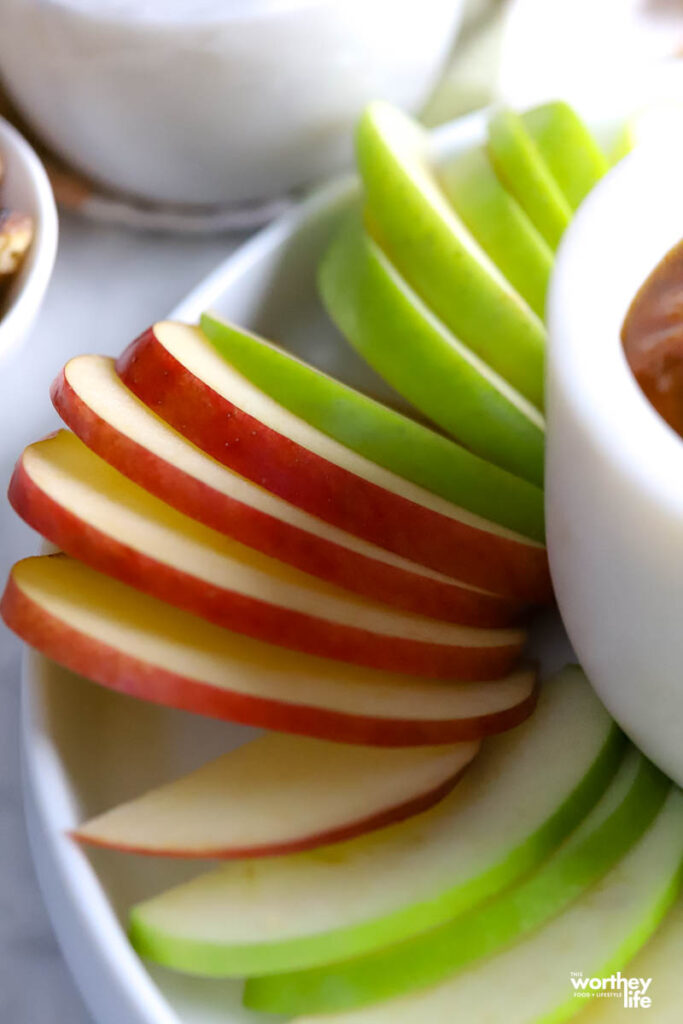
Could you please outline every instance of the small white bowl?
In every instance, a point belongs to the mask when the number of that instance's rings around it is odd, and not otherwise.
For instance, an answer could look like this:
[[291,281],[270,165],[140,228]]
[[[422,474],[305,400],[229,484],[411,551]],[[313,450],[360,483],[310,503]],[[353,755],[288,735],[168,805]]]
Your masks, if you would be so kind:
[[642,393],[626,361],[619,336],[625,315],[638,289],[666,253],[683,238],[683,148],[679,143],[661,144],[637,149],[602,181],[582,207],[564,239],[557,260],[549,301],[548,429],[546,491],[549,555],[559,606],[572,643],[592,683],[614,717],[642,750],[681,785],[683,780],[683,441],[660,417]]
[[9,303],[0,309],[0,362],[24,340],[40,308],[53,268],[57,249],[58,227],[57,213],[52,190],[42,163],[25,140],[8,122],[0,117],[0,157],[4,165],[4,176],[0,182],[0,205],[32,215],[35,225],[35,234],[30,250],[10,287]]

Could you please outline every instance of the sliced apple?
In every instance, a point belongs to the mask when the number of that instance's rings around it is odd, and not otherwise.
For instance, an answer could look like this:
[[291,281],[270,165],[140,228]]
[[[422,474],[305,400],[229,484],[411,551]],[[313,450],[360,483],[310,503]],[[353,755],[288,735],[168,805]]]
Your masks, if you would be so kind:
[[[355,218],[345,223],[324,257],[319,274],[319,288],[329,314],[359,354],[416,407],[478,455],[537,485],[543,481],[544,419],[537,409],[455,337],[401,278],[384,253]],[[477,508],[471,500],[467,506],[499,522],[503,506],[507,525],[519,525],[525,534],[542,540],[540,508],[535,504],[540,490],[524,488],[520,480],[512,487],[508,477],[503,482],[505,497],[495,513],[490,488],[477,489],[481,501]]]
[[330,850],[262,860],[245,865],[233,862],[136,906],[131,917],[131,936],[139,953],[178,970],[214,976],[266,974],[334,962],[395,943],[425,931],[480,903],[540,863],[595,803],[615,773],[624,749],[623,739],[579,670],[570,670],[543,687],[535,716],[520,728],[487,744],[452,794],[425,815],[372,836],[352,840]]
[[501,109],[489,121],[488,153],[496,172],[504,186],[517,200],[539,232],[554,252],[572,216],[572,209],[520,116],[510,110]]
[[18,514],[59,548],[101,572],[224,627],[289,648],[380,669],[441,678],[492,679],[507,673],[521,652],[525,634],[517,630],[486,630],[436,621],[391,609],[345,592],[245,546],[190,519],[143,490],[90,451],[76,436],[65,431],[25,449],[10,483],[10,499]]
[[[468,450],[409,418],[342,384],[270,342],[209,313],[201,316],[202,331],[232,366],[273,399],[310,424],[369,460],[414,483],[478,514],[489,514],[494,522],[504,500],[526,505],[541,494],[540,488],[532,488],[473,454],[475,446],[467,438],[461,437],[473,450]],[[457,393],[457,376],[450,376],[448,409],[458,408],[457,418],[467,423],[486,420],[486,411],[481,408],[479,416],[466,417],[461,407],[466,404]],[[390,322],[382,317],[385,332],[391,335],[393,355],[404,347]],[[537,473],[542,480],[543,430],[536,427],[540,457]],[[499,434],[509,446],[512,429],[509,424]],[[345,303],[353,305],[353,293],[344,288]],[[478,433],[486,433],[487,424],[473,428]],[[362,274],[360,266],[354,272]]]
[[292,974],[280,974],[249,980],[245,992],[245,1004],[253,1009],[293,1015],[304,1013],[324,1013],[368,1005],[440,982],[475,961],[491,955],[544,924],[599,880],[638,840],[658,813],[670,787],[668,780],[632,748],[618,773],[595,808],[550,858],[525,881],[484,904],[420,936],[361,958]]
[[[542,407],[545,334],[542,322],[517,293],[466,228],[442,192],[432,167],[428,136],[418,124],[387,103],[377,102],[365,109],[357,133],[357,160],[366,193],[369,229],[404,278],[463,343],[537,407]],[[422,372],[419,364],[414,367],[415,374]]]
[[551,173],[555,179],[571,208],[575,210],[610,167],[606,157],[586,125],[573,108],[565,102],[555,101],[532,109],[522,115],[522,121]]
[[100,356],[84,356],[71,360],[53,386],[52,397],[60,416],[89,447],[125,475],[168,504],[209,527],[310,574],[360,594],[406,610],[444,620],[484,626],[501,626],[519,618],[522,606],[512,600],[487,593],[408,560],[332,526],[272,494],[209,457],[166,424],[126,388],[116,374],[113,361]]
[[265,395],[223,359],[197,327],[168,322],[155,325],[132,344],[117,361],[117,369],[126,386],[160,416],[210,455],[288,501],[337,526],[406,557],[474,585],[522,600],[547,600],[551,589],[546,550],[539,544],[473,514],[385,470],[318,431]]
[[424,1021],[430,1024],[452,1024],[453,1020],[485,1021],[489,1024],[547,1024],[572,1018],[587,1002],[575,998],[571,978],[602,978],[624,969],[631,956],[646,942],[676,898],[680,884],[681,851],[683,847],[683,795],[673,789],[659,814],[639,841],[604,878],[563,913],[527,939],[432,988],[355,1012],[297,1018],[298,1024],[413,1024]]
[[273,733],[260,738],[226,754],[183,777],[92,819],[75,831],[74,837],[87,844],[147,855],[190,858],[255,858],[311,849],[382,828],[428,809],[450,792],[480,747],[475,740],[452,747],[389,749],[345,745]]
[[343,742],[383,746],[424,745],[459,742],[511,727],[531,714],[536,698],[533,671],[521,670],[496,684],[445,684],[359,668],[282,649],[232,633],[113,580],[60,553],[26,560],[14,566],[0,608],[5,621],[20,637],[54,661],[102,685],[145,700],[245,724]]

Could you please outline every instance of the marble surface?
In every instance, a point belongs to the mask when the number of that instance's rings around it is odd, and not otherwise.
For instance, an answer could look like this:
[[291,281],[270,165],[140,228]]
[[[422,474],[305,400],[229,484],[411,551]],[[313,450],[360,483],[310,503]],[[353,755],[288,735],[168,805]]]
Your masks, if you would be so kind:
[[[22,447],[53,429],[59,423],[48,398],[49,384],[69,356],[87,352],[116,354],[141,330],[166,312],[239,242],[239,238],[178,238],[130,233],[70,218],[62,218],[59,252],[54,276],[36,327],[22,351],[0,367],[0,576],[3,583],[12,561],[35,551],[36,537],[16,517],[3,497],[13,465]],[[0,1021],[6,1024],[92,1024],[60,956],[34,877],[24,827],[20,788],[18,728],[20,645],[0,623]]]

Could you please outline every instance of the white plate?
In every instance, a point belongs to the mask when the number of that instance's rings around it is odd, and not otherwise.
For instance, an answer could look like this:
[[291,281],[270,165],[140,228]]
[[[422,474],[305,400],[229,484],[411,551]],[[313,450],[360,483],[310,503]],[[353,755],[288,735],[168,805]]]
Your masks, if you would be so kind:
[[[99,1024],[243,1024],[266,1019],[240,1009],[240,984],[191,979],[142,964],[129,946],[122,926],[131,903],[201,869],[197,866],[99,851],[85,855],[64,833],[85,817],[184,771],[244,738],[245,729],[121,697],[77,678],[29,652],[24,664],[23,740],[26,808],[33,853],[44,897],[63,951],[88,1006]],[[315,271],[334,225],[356,189],[352,181],[331,185],[255,237],[211,274],[171,315],[194,321],[207,306],[289,345],[325,369],[380,394],[391,394],[352,352],[326,319],[316,294]],[[448,155],[482,140],[486,117],[477,113],[438,132],[438,152]],[[540,627],[535,647],[548,671],[567,661],[569,650],[558,625],[550,619]]]
[[44,168],[34,151],[16,129],[0,117],[0,157],[4,165],[4,175],[0,183],[0,205],[32,215],[35,225],[35,235],[29,252],[11,286],[9,302],[0,313],[0,362],[24,340],[40,308],[52,271],[56,254],[58,230],[57,213],[51,187]]

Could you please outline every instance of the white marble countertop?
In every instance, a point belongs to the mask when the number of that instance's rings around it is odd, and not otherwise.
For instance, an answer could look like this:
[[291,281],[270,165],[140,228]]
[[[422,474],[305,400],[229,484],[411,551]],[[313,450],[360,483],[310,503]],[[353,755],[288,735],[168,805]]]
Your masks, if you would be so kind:
[[[69,356],[89,352],[116,354],[144,328],[163,315],[238,243],[235,239],[173,237],[135,234],[64,217],[55,272],[40,318],[24,349],[0,369],[0,585],[4,583],[10,565],[17,559],[36,550],[36,536],[17,519],[3,496],[15,461],[23,446],[52,430],[58,423],[47,393],[51,381]],[[20,643],[0,623],[0,1021],[9,1024],[91,1024],[60,955],[37,888],[26,840],[21,802],[18,735]]]

